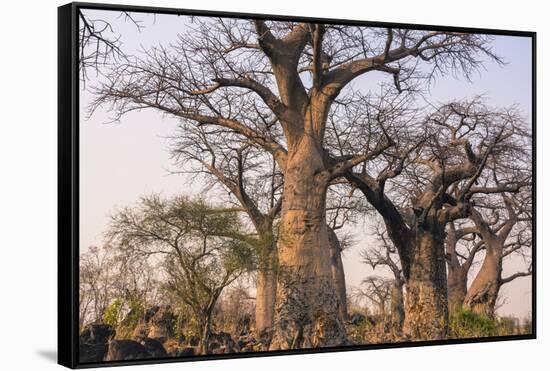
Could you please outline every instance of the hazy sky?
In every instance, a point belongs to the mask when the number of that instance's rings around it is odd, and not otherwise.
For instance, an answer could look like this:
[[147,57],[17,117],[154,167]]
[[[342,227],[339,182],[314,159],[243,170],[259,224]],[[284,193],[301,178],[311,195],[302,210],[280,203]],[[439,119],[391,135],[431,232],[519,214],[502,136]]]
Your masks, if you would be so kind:
[[[167,149],[168,141],[166,137],[173,133],[179,121],[150,110],[129,113],[117,124],[106,124],[110,114],[104,110],[98,110],[90,119],[86,120],[86,109],[91,95],[86,91],[81,91],[80,152],[80,241],[82,250],[91,245],[100,245],[103,240],[102,234],[106,228],[109,213],[116,207],[134,203],[140,195],[155,192],[170,195],[183,192],[196,194],[201,188],[200,184],[189,185],[189,178],[169,174],[169,169],[173,169]],[[506,106],[517,105],[530,120],[531,100],[531,42],[529,38],[497,36],[493,44],[495,52],[504,57],[507,65],[499,66],[491,62],[485,64],[486,70],[472,77],[472,81],[458,80],[450,76],[440,78],[432,85],[429,99],[433,103],[466,98],[485,93],[491,105]],[[134,25],[120,17],[118,12],[86,11],[87,17],[109,20],[115,30],[122,35],[123,50],[131,54],[136,54],[138,49],[160,44],[165,45],[173,41],[186,18],[174,15],[140,15],[136,18],[143,21],[144,28],[139,31]],[[504,286],[503,293],[509,299],[498,311],[502,314],[511,314],[521,317],[527,316],[531,309],[531,278],[521,278]],[[371,269],[361,262],[359,251],[370,242],[365,232],[369,226],[359,226],[353,230],[358,244],[344,254],[345,272],[348,286],[358,285],[365,277],[373,273]],[[510,268],[523,267],[521,260],[505,263],[504,275],[508,275]],[[87,83],[94,85],[95,76],[92,72]],[[377,269],[375,274],[384,274]]]

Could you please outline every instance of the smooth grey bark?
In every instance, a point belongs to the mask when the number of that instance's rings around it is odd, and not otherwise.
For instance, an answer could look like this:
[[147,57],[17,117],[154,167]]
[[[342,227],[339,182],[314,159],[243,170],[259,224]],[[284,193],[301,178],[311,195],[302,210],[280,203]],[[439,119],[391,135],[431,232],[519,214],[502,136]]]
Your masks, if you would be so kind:
[[400,279],[395,279],[392,285],[390,302],[391,308],[391,319],[392,329],[395,335],[399,335],[401,334],[405,317],[404,297],[403,292],[404,281]]
[[501,286],[506,283],[518,277],[530,274],[530,272],[520,273],[511,276],[507,278],[502,278],[502,269],[506,239],[507,239],[512,229],[517,222],[518,218],[509,199],[503,195],[508,214],[508,217],[504,224],[495,230],[486,222],[481,214],[476,210],[472,210],[471,217],[479,231],[485,246],[485,256],[481,267],[468,290],[464,303],[464,307],[478,314],[493,318],[495,314],[495,306]]
[[337,235],[331,228],[327,227],[329,240],[330,250],[331,269],[333,281],[337,294],[339,302],[339,310],[340,314],[345,321],[348,317],[347,302],[347,294],[345,276],[344,268],[341,255],[342,251],[341,245]]
[[477,228],[474,227],[456,228],[454,222],[450,222],[445,243],[448,274],[448,301],[449,313],[452,314],[462,309],[467,292],[467,284],[469,271],[476,255],[483,246],[482,242],[476,242],[462,262],[460,261],[457,249],[459,241],[466,236],[473,233],[477,233]]
[[277,286],[276,256],[277,252],[276,249],[271,249],[270,256],[267,260],[261,263],[257,273],[256,288],[255,325],[256,334],[261,334],[263,331],[271,329],[274,325],[275,305]]
[[500,279],[502,272],[502,252],[498,246],[491,246],[487,245],[485,256],[481,267],[478,273],[474,279],[468,291],[464,301],[464,307],[478,314],[493,318],[495,313],[495,306],[501,286]]

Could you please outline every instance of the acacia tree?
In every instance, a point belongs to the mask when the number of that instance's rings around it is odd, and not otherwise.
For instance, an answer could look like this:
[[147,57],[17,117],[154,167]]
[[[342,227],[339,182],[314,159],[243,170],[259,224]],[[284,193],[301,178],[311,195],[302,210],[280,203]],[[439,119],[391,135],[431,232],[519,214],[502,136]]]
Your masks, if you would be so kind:
[[438,339],[446,337],[448,326],[447,282],[444,245],[446,225],[452,221],[468,217],[472,206],[470,202],[475,194],[486,194],[486,188],[475,186],[484,172],[488,171],[487,164],[489,158],[506,158],[515,144],[515,131],[524,124],[515,111],[490,109],[479,98],[471,101],[455,102],[444,105],[421,121],[416,135],[399,131],[401,144],[397,143],[393,151],[385,155],[387,162],[385,167],[372,169],[364,168],[362,172],[349,173],[347,178],[358,187],[383,218],[389,237],[398,250],[407,288],[406,315],[404,325],[405,334],[416,339]]
[[231,196],[227,202],[232,202],[246,213],[257,235],[252,240],[248,237],[246,241],[256,247],[259,261],[256,282],[255,330],[259,333],[273,326],[277,280],[276,220],[279,216],[282,200],[280,196],[282,187],[282,177],[270,155],[258,150],[245,138],[215,127],[199,127],[183,124],[173,138],[172,154],[182,173],[194,175],[205,175],[208,182],[204,188],[209,189],[219,183]]
[[[367,142],[356,152],[334,157],[324,141],[327,127],[327,116],[334,102],[354,79],[368,73],[383,72],[393,79],[398,90],[406,87],[408,79],[433,77],[433,71],[460,70],[467,75],[480,66],[479,53],[496,58],[490,49],[488,36],[452,32],[424,31],[301,23],[254,21],[231,19],[216,20],[193,17],[193,22],[183,31],[178,43],[168,49],[154,48],[134,62],[126,63],[114,69],[103,85],[98,90],[95,105],[112,103],[114,112],[120,114],[141,108],[154,108],[187,121],[202,125],[216,125],[241,135],[273,155],[285,178],[278,243],[278,262],[279,266],[275,328],[271,349],[282,349],[340,345],[345,343],[345,333],[331,276],[328,232],[325,212],[326,190],[331,181],[358,165],[377,156],[392,144],[385,140]],[[257,120],[250,121],[248,114],[258,100],[263,103],[262,112],[276,117],[276,133],[283,132],[283,141],[272,134],[272,127],[267,127]],[[418,68],[423,64],[431,67],[427,69]]]
[[[204,187],[207,191],[219,183],[231,195],[228,200],[246,213],[258,235],[257,241],[253,243],[258,249],[259,265],[256,280],[256,329],[258,333],[273,327],[277,281],[277,257],[276,242],[277,228],[276,219],[280,217],[283,177],[271,155],[257,148],[247,139],[215,127],[192,126],[184,123],[179,128],[177,133],[173,136],[172,155],[181,172],[187,175],[205,175],[209,181]],[[347,224],[353,222],[354,216],[361,212],[359,201],[344,194],[343,184],[335,184],[329,194],[327,208],[328,216],[327,224],[329,239],[332,277],[339,301],[340,314],[347,319],[346,290],[345,277],[341,254],[347,241],[340,241],[335,231],[342,229]]]
[[247,244],[242,242],[244,232],[235,212],[210,206],[201,200],[193,200],[180,196],[168,200],[155,195],[142,198],[135,208],[123,208],[114,214],[107,234],[113,245],[129,256],[141,256],[146,258],[161,255],[168,281],[166,288],[177,294],[178,299],[190,308],[197,320],[200,332],[199,352],[205,355],[210,335],[212,315],[219,297],[224,289],[242,275],[254,269],[255,259],[253,249]]

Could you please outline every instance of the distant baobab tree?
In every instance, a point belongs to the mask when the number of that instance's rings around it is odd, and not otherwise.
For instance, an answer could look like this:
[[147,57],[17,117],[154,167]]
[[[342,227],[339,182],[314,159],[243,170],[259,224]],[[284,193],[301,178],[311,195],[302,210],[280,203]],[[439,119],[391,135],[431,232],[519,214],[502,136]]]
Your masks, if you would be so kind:
[[471,216],[476,203],[495,193],[514,193],[520,190],[519,184],[506,182],[496,184],[491,175],[493,167],[517,155],[518,144],[523,142],[525,122],[513,109],[492,109],[485,104],[480,97],[469,101],[452,102],[437,108],[416,125],[402,125],[396,143],[386,157],[387,164],[376,169],[364,169],[347,175],[348,179],[359,189],[378,212],[382,215],[388,236],[397,249],[406,282],[407,297],[405,311],[404,333],[414,339],[441,339],[447,337],[448,323],[448,297],[444,242],[446,227],[454,221]]

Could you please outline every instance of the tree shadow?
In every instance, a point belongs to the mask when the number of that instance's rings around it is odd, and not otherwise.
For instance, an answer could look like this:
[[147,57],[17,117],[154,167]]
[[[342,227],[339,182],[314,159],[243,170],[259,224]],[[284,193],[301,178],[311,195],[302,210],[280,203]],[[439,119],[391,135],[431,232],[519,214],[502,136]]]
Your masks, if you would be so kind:
[[55,363],[57,363],[57,351],[55,350],[37,350],[36,353],[40,356],[49,361]]

